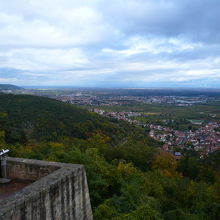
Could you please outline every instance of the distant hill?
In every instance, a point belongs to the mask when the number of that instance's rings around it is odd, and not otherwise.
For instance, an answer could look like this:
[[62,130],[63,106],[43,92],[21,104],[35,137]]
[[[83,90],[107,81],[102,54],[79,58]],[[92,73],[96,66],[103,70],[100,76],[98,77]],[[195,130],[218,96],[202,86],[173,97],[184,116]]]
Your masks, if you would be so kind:
[[13,85],[9,84],[0,84],[0,90],[19,90],[23,89],[23,88]]

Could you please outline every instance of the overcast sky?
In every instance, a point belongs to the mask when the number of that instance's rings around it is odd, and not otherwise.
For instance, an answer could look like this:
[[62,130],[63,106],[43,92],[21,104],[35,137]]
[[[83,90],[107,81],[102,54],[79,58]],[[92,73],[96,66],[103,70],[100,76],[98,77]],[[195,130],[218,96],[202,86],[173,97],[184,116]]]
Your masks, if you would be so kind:
[[220,87],[220,0],[214,0],[0,0],[0,83],[9,83],[19,85],[56,85],[68,86],[135,87]]

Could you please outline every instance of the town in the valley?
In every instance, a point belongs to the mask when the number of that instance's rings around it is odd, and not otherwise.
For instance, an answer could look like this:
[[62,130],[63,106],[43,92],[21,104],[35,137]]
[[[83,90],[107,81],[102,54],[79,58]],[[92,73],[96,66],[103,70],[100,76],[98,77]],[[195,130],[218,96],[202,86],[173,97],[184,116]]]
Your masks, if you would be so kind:
[[[143,127],[148,128],[150,137],[154,138],[156,140],[163,142],[162,150],[172,152],[177,158],[181,156],[185,150],[193,150],[199,152],[201,156],[203,156],[216,150],[220,148],[220,123],[214,122],[210,122],[194,131],[190,130],[184,131],[176,130],[172,128],[164,126],[153,124],[143,124],[136,120],[133,120],[129,117],[138,116],[142,113],[130,112],[105,112],[104,110],[96,109],[92,109],[95,113],[105,116],[115,118],[115,119],[128,121],[128,122],[133,124],[140,125]],[[201,125],[201,122],[196,121],[191,123],[193,123]]]
[[[203,90],[202,92],[199,90],[188,91],[168,90],[113,90],[69,89],[64,90],[48,89],[49,90],[42,89],[35,90],[22,90],[17,92],[20,94],[32,94],[44,96],[83,107],[85,107],[89,110],[103,116],[126,121],[134,125],[144,128],[148,133],[150,137],[163,143],[162,146],[162,150],[170,152],[174,154],[176,158],[181,157],[187,151],[191,151],[198,152],[201,157],[210,153],[220,148],[220,117],[218,104],[220,107],[220,95],[219,91],[213,90]],[[184,129],[179,129],[172,125],[177,121],[175,117],[176,111],[183,111],[187,116],[191,116],[191,107],[194,108],[194,116],[197,118],[184,119],[189,125]],[[136,110],[134,109],[146,105],[147,107],[152,106],[161,109],[160,113],[156,112],[144,112],[140,109]],[[164,106],[169,109],[177,108],[171,113],[173,117],[171,119],[169,114],[163,112],[163,108]],[[208,105],[211,110],[207,114],[206,109]],[[114,110],[115,107],[122,107],[122,109]],[[163,118],[158,119],[162,114]],[[148,120],[152,118],[153,116],[154,120]],[[139,120],[143,118],[147,120]],[[205,120],[201,119],[202,116]]]
[[[52,96],[51,98],[53,98],[61,101],[68,102],[72,104],[83,105],[90,105],[95,106],[99,105],[104,106],[121,105],[125,105],[130,104],[136,102],[136,103],[157,104],[174,104],[178,106],[190,106],[196,104],[202,104],[207,103],[208,99],[207,97],[203,96],[198,97],[170,96],[103,96],[87,95],[83,95],[82,93],[78,93],[76,94]],[[212,98],[213,102],[217,98]]]
[[[190,150],[198,152],[202,157],[220,148],[220,123],[216,119],[217,115],[212,113],[209,114],[210,121],[194,120],[187,120],[193,125],[197,126],[197,129],[191,129],[181,130],[175,129],[166,125],[167,123],[160,124],[156,123],[144,123],[143,121],[139,121],[138,117],[144,116],[142,112],[134,111],[106,111],[99,107],[112,106],[135,105],[135,103],[150,104],[166,104],[172,106],[184,107],[208,103],[211,102],[219,101],[219,99],[215,97],[199,96],[194,97],[180,96],[106,96],[84,95],[79,93],[72,95],[67,95],[53,96],[53,98],[61,101],[79,105],[90,106],[89,110],[103,116],[126,121],[132,124],[145,128],[153,139],[163,142],[162,149],[174,154],[176,158],[180,158],[185,152]],[[203,112],[198,112],[198,114],[203,114]],[[163,122],[170,121],[168,120],[163,120]],[[144,117],[147,117],[145,113]]]

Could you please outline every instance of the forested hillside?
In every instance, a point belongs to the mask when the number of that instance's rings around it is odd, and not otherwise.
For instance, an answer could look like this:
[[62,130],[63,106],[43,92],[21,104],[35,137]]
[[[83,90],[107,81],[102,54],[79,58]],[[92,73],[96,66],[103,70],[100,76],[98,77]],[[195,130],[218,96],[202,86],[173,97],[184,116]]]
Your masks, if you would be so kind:
[[20,95],[8,95],[0,94],[0,148],[9,148],[12,156],[32,158],[45,160],[84,164],[87,172],[91,200],[95,219],[106,220],[110,219],[117,220],[139,220],[143,219],[156,220],[162,219],[171,220],[177,219],[184,220],[214,220],[220,219],[220,187],[219,164],[220,152],[216,152],[206,158],[202,159],[192,152],[186,152],[186,156],[177,161],[172,155],[159,150],[160,144],[148,137],[145,130],[132,126],[125,122],[107,119],[77,107],[46,98]]

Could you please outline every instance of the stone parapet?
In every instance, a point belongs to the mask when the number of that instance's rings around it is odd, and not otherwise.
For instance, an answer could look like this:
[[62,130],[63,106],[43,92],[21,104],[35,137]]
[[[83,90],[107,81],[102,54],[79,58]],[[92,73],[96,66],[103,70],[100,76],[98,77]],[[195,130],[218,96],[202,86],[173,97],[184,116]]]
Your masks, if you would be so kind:
[[78,165],[43,161],[18,158],[10,158],[9,156],[7,163],[7,169],[8,177],[12,179],[17,179],[30,180],[35,181],[21,190],[20,190],[8,197],[0,200],[0,220],[76,220],[93,220],[92,213],[85,169],[82,165]]

